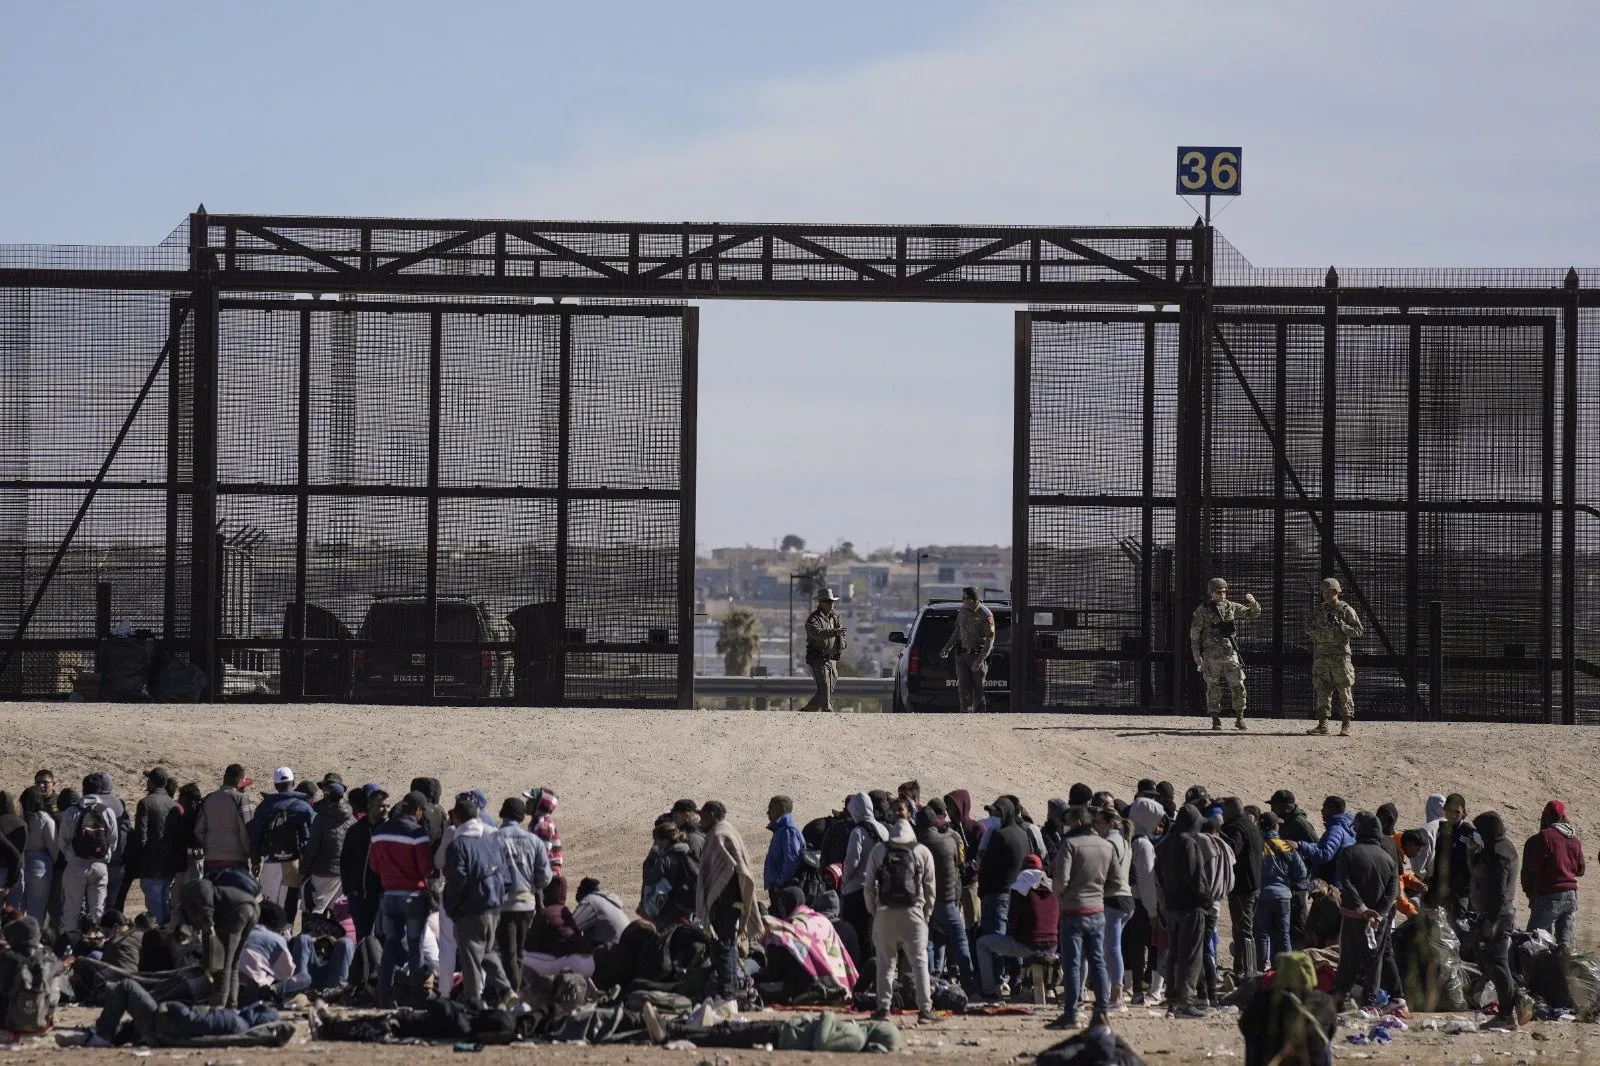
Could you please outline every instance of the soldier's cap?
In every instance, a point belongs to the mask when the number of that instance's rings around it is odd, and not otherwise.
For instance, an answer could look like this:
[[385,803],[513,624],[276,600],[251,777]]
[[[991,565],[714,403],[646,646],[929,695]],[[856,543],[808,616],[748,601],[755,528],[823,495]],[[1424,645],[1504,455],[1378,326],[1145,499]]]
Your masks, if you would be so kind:
[[1213,577],[1208,583],[1208,591],[1214,592],[1217,591],[1224,591],[1228,589],[1228,583],[1225,579],[1218,577]]
[[1342,593],[1342,588],[1340,583],[1335,577],[1328,577],[1323,579],[1320,583],[1321,588],[1328,589],[1337,594]]
[[816,600],[820,602],[824,601],[831,602],[836,602],[837,598],[831,589],[832,588],[824,587],[816,594]]

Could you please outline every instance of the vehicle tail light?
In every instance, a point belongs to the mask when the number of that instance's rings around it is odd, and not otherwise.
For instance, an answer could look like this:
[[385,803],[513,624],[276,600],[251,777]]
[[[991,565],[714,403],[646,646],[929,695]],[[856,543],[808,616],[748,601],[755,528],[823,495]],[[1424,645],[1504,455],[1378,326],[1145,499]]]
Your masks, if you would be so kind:
[[920,658],[918,649],[914,647],[909,651],[907,663],[907,671],[908,675],[918,675],[920,671]]

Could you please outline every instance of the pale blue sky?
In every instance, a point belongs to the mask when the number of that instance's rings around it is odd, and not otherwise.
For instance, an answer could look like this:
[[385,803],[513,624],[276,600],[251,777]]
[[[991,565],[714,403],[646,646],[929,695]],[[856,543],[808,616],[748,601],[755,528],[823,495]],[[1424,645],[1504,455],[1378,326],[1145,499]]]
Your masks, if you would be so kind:
[[[1594,124],[1600,9],[1573,1],[1530,7],[1500,3],[1289,5],[1268,1],[1214,4],[868,2],[787,4],[13,3],[0,4],[0,242],[154,243],[200,200],[216,211],[595,218],[1168,224],[1193,218],[1172,193],[1172,148],[1179,143],[1244,144],[1246,195],[1219,217],[1221,230],[1258,265],[1599,265]],[[767,543],[786,532],[863,544],[1009,540],[1011,308],[707,303],[702,316],[701,541]]]

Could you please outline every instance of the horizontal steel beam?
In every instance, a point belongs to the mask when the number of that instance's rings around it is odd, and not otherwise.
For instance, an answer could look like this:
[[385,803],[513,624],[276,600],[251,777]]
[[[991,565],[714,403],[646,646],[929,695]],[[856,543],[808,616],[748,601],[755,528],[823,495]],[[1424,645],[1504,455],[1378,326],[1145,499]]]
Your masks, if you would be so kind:
[[[808,676],[773,676],[751,677],[725,676],[697,676],[694,680],[696,696],[734,696],[809,697],[815,693],[815,682]],[[839,677],[834,696],[849,698],[892,698],[895,680],[890,678]]]

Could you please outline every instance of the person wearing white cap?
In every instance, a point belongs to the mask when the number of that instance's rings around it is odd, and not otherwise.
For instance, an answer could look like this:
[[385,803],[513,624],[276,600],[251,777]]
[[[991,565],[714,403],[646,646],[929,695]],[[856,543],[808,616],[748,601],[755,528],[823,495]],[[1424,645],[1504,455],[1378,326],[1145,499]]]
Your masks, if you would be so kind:
[[805,622],[806,640],[806,664],[816,684],[816,694],[801,709],[805,711],[833,711],[833,694],[838,675],[838,662],[847,643],[844,624],[834,609],[836,598],[830,588],[825,587],[817,593],[817,606]]
[[264,898],[282,906],[290,889],[301,886],[299,860],[309,839],[314,812],[303,796],[294,789],[295,777],[291,767],[278,767],[273,774],[274,793],[265,793],[248,825],[252,858],[261,863],[260,884]]

